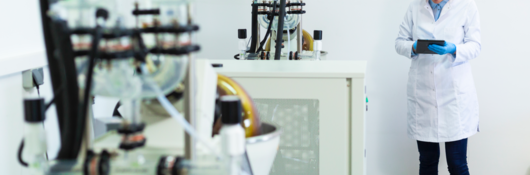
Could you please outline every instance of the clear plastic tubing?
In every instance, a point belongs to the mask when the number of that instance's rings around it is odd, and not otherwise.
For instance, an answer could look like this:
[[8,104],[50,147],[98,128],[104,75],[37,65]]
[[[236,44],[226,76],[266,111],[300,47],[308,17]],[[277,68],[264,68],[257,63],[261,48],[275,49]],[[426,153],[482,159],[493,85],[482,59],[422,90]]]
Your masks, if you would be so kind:
[[[214,146],[209,144],[206,140],[198,135],[196,131],[187,121],[181,113],[177,111],[173,105],[169,101],[165,95],[156,84],[154,81],[144,77],[145,82],[149,84],[154,91],[158,94],[157,98],[163,107],[172,117],[173,118],[179,122],[188,134],[192,137],[196,139],[207,147],[211,152],[213,154],[218,158],[221,159],[221,157],[219,153],[214,148]],[[140,66],[144,75],[148,74],[148,71],[145,64],[144,64]]]
[[320,61],[321,60],[320,55],[321,57],[322,45],[322,31],[320,30],[315,30],[313,35],[314,39],[314,57],[316,61]]
[[137,124],[141,122],[140,113],[140,100],[134,99],[124,99],[122,100],[123,106],[125,111],[124,118],[133,124]]
[[238,47],[240,51],[240,60],[244,60],[245,59],[245,55],[247,50],[247,41],[246,43],[247,35],[247,30],[245,29],[240,29],[238,30],[238,34],[239,42]]

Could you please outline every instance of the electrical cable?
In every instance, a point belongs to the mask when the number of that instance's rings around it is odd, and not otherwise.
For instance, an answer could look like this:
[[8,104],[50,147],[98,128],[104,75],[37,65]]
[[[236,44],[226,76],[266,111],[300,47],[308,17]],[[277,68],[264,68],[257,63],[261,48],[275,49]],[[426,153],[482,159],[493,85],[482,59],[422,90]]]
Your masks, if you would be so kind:
[[64,88],[64,87],[62,84],[56,91],[53,98],[52,98],[50,102],[47,103],[45,107],[45,111],[46,111],[50,108],[52,104],[54,104],[57,97],[63,92]]
[[55,103],[55,97],[53,97],[51,101],[47,104],[46,103],[45,110],[47,111],[51,106],[51,105]]
[[260,43],[260,47],[257,52],[259,52],[263,50],[263,45],[265,45],[266,41],[267,41],[271,31],[272,25],[274,21],[275,16],[274,16],[276,9],[277,1],[274,1],[273,6],[273,8],[270,14],[271,15],[271,19],[269,23],[269,25],[267,31],[265,35],[265,37]]
[[[78,131],[74,133],[83,133],[84,128],[84,124],[83,124],[85,120],[90,118],[88,110],[89,108],[89,102],[91,98],[91,94],[92,80],[95,64],[100,41],[102,37],[102,27],[98,25],[97,25],[93,34],[92,46],[91,49],[88,60],[89,63],[87,73],[87,77],[86,79],[84,92],[83,96],[84,96],[82,105],[80,111],[77,115],[83,118],[77,122],[78,127],[74,128]],[[78,143],[74,146],[78,147],[81,147],[82,137],[75,139],[74,143]]]
[[[287,51],[288,57],[287,55],[288,59],[287,57],[288,60],[291,55],[290,50],[290,45],[291,47],[290,42],[290,30],[286,30],[287,32],[288,43],[287,46]],[[285,17],[286,19],[288,18],[286,17]]]
[[36,82],[35,78],[31,78],[34,80],[32,80],[34,85],[35,85],[38,93],[39,98],[40,96],[40,88],[38,84]]
[[37,93],[38,91],[38,95],[40,98],[40,89],[39,85],[36,85]]
[[[259,46],[260,46],[257,51],[257,53],[258,53],[263,50],[263,46],[266,42],[270,34],[272,26],[272,24],[274,21],[274,15],[276,10],[277,0],[275,0],[274,3],[273,8],[270,14],[271,15],[271,19],[269,23],[269,25],[267,31],[265,35],[265,38],[261,41]],[[254,43],[253,39],[255,35],[253,35],[255,34],[251,35],[251,39],[247,44]],[[240,60],[239,55],[240,54],[236,54],[233,59]],[[251,48],[250,50],[252,50],[252,45]],[[248,50],[247,52],[249,52]]]
[[275,57],[274,59],[276,60],[280,60],[281,56],[282,43],[283,37],[284,18],[285,15],[286,1],[287,0],[280,0],[280,7],[278,27],[277,31]]
[[[88,61],[89,63],[87,73],[87,77],[85,81],[85,87],[83,97],[84,95],[83,102],[81,112],[79,116],[86,116],[83,118],[89,118],[88,110],[89,102],[91,94],[92,80],[97,55],[98,57],[98,52],[100,41],[102,38],[102,27],[98,24],[97,24],[94,31],[93,36],[92,45],[89,56]],[[109,19],[108,18],[108,11],[107,11],[103,9],[98,9],[96,12],[96,19],[102,18],[105,20]]]
[[23,138],[20,144],[18,151],[18,160],[21,165],[25,167],[28,167],[28,163],[24,161],[22,157],[22,153],[24,148],[24,138]]
[[[250,39],[247,43],[247,52],[250,46],[251,41]],[[252,39],[252,36],[251,37]]]
[[88,110],[88,105],[90,97],[90,92],[92,84],[93,70],[95,66],[95,59],[97,56],[98,49],[99,45],[99,42],[102,37],[102,31],[101,27],[97,26],[95,30],[94,37],[92,44],[91,52],[89,58],[89,63],[87,73],[87,78],[85,83],[85,87],[83,103],[84,104],[82,112],[82,116],[84,116],[89,115],[85,112]]
[[259,6],[253,4],[252,11],[252,27],[251,44],[250,51],[251,53],[255,53],[257,47],[257,43],[259,39],[258,32],[258,14]]

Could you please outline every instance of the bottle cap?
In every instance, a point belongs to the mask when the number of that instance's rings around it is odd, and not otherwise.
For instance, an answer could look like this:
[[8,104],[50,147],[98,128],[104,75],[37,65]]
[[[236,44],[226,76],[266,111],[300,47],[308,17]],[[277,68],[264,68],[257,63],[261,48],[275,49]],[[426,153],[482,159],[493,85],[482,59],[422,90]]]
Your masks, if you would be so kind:
[[224,124],[237,124],[241,122],[242,120],[242,106],[240,98],[237,96],[224,96],[220,98],[221,102],[222,122]]
[[321,30],[315,30],[314,33],[313,37],[315,41],[316,40],[322,40],[322,35],[323,35]]
[[102,8],[98,8],[96,11],[96,18],[102,17],[103,18],[106,20],[108,19],[109,15],[109,13],[106,9]]
[[44,99],[42,98],[38,98],[34,99],[26,99],[24,100],[25,120],[27,122],[34,123],[39,122],[43,122],[45,119],[45,108]]
[[238,38],[241,39],[246,39],[247,37],[247,30],[245,29],[239,29],[238,32]]

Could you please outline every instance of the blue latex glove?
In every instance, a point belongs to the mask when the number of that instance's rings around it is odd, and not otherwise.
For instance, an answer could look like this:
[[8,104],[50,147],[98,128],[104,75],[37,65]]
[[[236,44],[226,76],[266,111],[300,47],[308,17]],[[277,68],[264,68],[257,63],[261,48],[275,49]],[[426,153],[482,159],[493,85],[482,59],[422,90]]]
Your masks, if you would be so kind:
[[445,42],[444,46],[437,45],[433,44],[428,46],[429,50],[430,50],[440,55],[450,54],[454,54],[456,51],[456,45],[452,43],[448,42]]
[[416,56],[417,54],[416,55],[415,51],[417,47],[417,40],[413,45],[413,49],[411,53],[411,56]]

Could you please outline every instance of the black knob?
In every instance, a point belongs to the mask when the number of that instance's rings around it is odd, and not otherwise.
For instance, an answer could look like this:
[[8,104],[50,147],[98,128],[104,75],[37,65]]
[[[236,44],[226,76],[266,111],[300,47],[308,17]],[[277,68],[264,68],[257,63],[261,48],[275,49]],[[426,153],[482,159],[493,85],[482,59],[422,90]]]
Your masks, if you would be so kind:
[[24,100],[25,120],[27,122],[33,123],[42,122],[45,120],[45,103],[43,98],[38,98],[34,99],[26,99]]
[[238,38],[241,39],[246,39],[247,37],[247,30],[245,29],[239,29],[238,32]]
[[242,120],[242,106],[240,98],[237,96],[224,96],[220,98],[221,102],[222,122],[224,124],[237,124],[241,122]]
[[322,40],[322,31],[320,30],[316,30],[315,29],[314,34],[313,38],[314,36],[314,40]]
[[101,8],[98,8],[96,11],[96,18],[102,17],[103,18],[106,20],[107,20],[109,16],[109,12],[105,9]]

